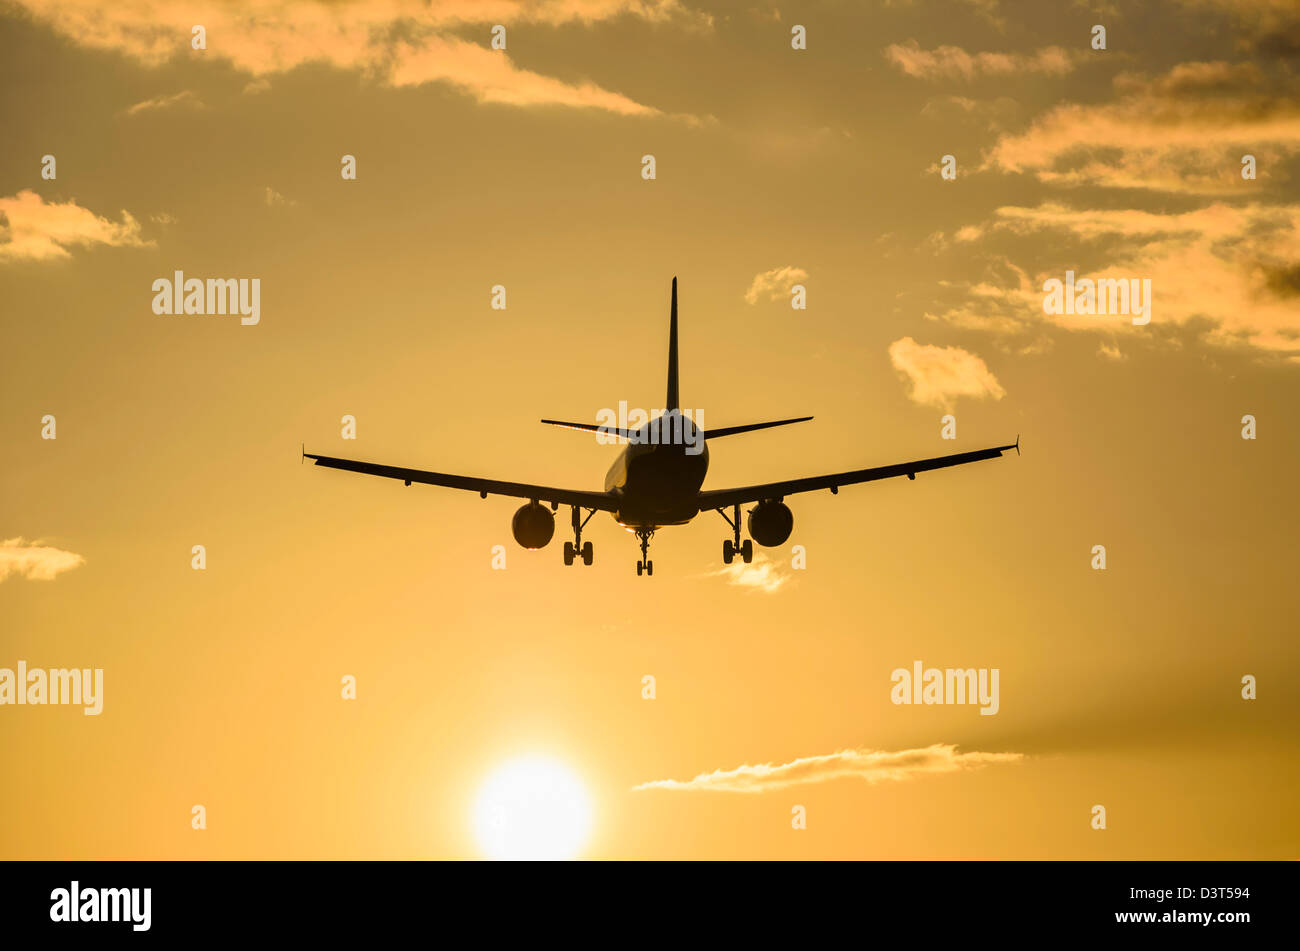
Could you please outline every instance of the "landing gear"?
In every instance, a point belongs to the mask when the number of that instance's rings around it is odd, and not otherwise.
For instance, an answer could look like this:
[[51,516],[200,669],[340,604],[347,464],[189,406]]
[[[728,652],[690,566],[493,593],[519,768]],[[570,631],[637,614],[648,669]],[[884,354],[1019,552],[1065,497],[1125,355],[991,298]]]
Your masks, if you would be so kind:
[[582,544],[581,548],[575,547],[575,543],[565,542],[563,552],[564,564],[568,566],[573,564],[576,559],[580,559],[584,565],[589,566],[593,563],[593,545],[589,541]]
[[574,533],[574,542],[564,542],[563,553],[564,564],[568,566],[573,564],[576,558],[580,558],[585,566],[590,566],[593,561],[593,547],[590,541],[583,543],[581,539],[581,533],[586,524],[597,510],[592,508],[583,519],[579,506],[573,506],[571,522]]
[[747,539],[742,543],[740,537],[740,506],[736,504],[733,508],[733,514],[730,518],[722,508],[716,510],[733,529],[734,535],[734,540],[725,540],[723,544],[723,562],[728,565],[732,563],[735,555],[739,554],[745,564],[751,563],[753,558],[753,549],[752,540]]
[[637,529],[636,534],[640,542],[641,556],[641,560],[637,562],[637,573],[640,577],[643,573],[648,576],[652,576],[653,572],[653,563],[648,558],[648,548],[650,540],[654,533],[652,529]]
[[724,540],[723,547],[723,558],[724,564],[731,564],[735,556],[739,553],[744,563],[748,564],[752,562],[753,554],[752,540],[746,539],[743,543],[737,544],[730,540]]

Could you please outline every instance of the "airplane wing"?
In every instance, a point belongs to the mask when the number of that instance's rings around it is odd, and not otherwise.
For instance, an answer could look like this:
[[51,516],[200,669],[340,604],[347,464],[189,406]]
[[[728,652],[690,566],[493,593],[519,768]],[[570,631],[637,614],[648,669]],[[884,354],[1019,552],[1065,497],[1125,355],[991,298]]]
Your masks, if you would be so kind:
[[574,490],[448,474],[383,465],[360,461],[304,453],[303,457],[314,459],[315,465],[403,480],[407,485],[416,482],[477,492],[484,498],[490,494],[568,505],[573,505],[604,511],[617,511],[619,500],[610,493]]
[[701,491],[698,496],[700,510],[717,509],[745,503],[779,498],[796,493],[826,489],[837,491],[840,486],[856,484],[904,475],[913,480],[917,473],[1000,457],[1006,450],[1015,449],[1019,454],[1019,439],[1010,445],[873,468],[738,488]]

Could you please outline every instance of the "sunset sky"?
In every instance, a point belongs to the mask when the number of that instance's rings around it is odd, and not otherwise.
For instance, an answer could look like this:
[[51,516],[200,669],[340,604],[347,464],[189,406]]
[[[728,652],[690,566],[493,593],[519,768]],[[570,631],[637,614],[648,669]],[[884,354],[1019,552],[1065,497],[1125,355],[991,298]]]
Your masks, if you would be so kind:
[[[523,755],[549,756],[579,777],[592,802],[585,858],[1300,858],[1297,527],[1300,523],[1300,11],[1291,0],[736,2],[680,0],[0,1],[0,393],[0,667],[104,668],[104,709],[0,705],[0,858],[478,858],[473,805],[492,770]],[[726,488],[1022,442],[1023,456],[788,499],[795,534],[748,566],[721,564],[728,526],[710,511],[653,539],[654,577],[636,576],[637,542],[601,512],[586,526],[596,563],[564,567],[567,508],[547,549],[524,552],[510,536],[517,501],[300,465],[300,451],[469,475],[598,491],[618,450],[539,418],[595,422],[601,408],[663,406],[670,280],[679,278],[682,403],[716,427],[812,414],[813,422],[714,442],[706,488]],[[1043,282],[1067,276],[1151,280],[1151,320],[1045,314]],[[891,703],[892,671],[924,666],[1000,670],[1000,709]],[[260,281],[260,319],[154,313],[154,281],[184,275]],[[790,307],[791,285],[806,287],[807,309]]]

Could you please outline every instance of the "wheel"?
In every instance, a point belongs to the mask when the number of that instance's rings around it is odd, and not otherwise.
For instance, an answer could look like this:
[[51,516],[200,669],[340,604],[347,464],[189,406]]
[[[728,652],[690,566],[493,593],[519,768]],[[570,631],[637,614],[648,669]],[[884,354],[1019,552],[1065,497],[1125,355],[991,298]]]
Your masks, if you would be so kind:
[[584,565],[589,566],[593,563],[593,545],[589,540],[583,546],[581,555]]
[[752,540],[746,539],[741,548],[741,555],[744,563],[748,564],[752,562],[753,556],[753,547]]
[[733,560],[735,552],[732,541],[730,540],[724,540],[723,547],[723,558],[724,564],[731,564]]
[[565,541],[563,549],[563,559],[566,566],[572,565],[575,557],[575,553],[573,544]]
[[637,563],[637,572],[638,576],[642,576],[644,566],[643,562],[639,561]]
[[649,576],[653,574],[653,565],[652,561],[646,561],[646,574]]

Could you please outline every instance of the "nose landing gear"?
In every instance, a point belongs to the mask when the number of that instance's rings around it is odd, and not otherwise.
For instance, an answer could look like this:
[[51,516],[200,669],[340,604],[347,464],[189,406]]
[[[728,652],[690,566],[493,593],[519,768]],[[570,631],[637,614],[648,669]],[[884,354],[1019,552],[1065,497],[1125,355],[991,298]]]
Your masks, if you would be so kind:
[[640,577],[643,573],[651,577],[653,573],[653,563],[648,558],[648,548],[650,540],[655,532],[651,529],[637,529],[636,534],[640,542],[641,558],[637,563],[637,573]]

